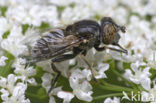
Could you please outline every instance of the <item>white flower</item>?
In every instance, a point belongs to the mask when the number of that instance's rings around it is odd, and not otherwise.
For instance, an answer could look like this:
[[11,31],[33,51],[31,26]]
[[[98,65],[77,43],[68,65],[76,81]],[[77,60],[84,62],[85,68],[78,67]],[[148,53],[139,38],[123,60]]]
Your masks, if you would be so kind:
[[66,6],[72,3],[74,1],[72,0],[49,0],[51,3],[59,6]]
[[37,4],[29,5],[30,6],[17,5],[14,7],[12,7],[8,8],[7,12],[6,13],[7,18],[9,18],[13,21],[20,24],[27,24],[36,26],[40,26],[42,22],[48,22],[46,23],[50,22],[50,25],[55,26],[58,24],[58,19],[57,15],[58,16],[56,7],[51,5],[52,6],[44,5],[40,5],[36,3]]
[[49,103],[56,103],[55,99],[53,99],[55,98],[51,96],[49,100]]
[[8,1],[6,0],[1,0],[0,3],[1,6],[6,6],[6,5]]
[[9,97],[9,101],[12,103],[30,103],[30,100],[29,99],[25,99],[25,94],[24,96],[25,92],[25,91],[27,87],[26,85],[22,83],[18,83],[14,89],[14,90],[11,97]]
[[42,21],[43,22],[50,23],[48,24],[52,27],[59,27],[60,26],[60,22],[58,18],[58,12],[56,6],[51,6],[53,5],[49,6],[44,6],[41,8],[40,6],[41,11],[40,9],[40,16],[42,17],[40,17]]
[[156,10],[156,1],[154,0],[149,0],[148,2],[144,7],[147,14],[154,15],[156,14],[154,11]]
[[[117,7],[115,12],[113,14],[112,12],[110,16],[113,17],[114,20],[121,25],[125,25],[127,21],[128,13],[126,9],[122,7]],[[121,14],[122,12],[122,15],[119,15],[117,14]],[[121,20],[122,20],[122,21],[121,22]]]
[[9,59],[8,58],[4,56],[1,56],[0,59],[0,66],[5,66],[6,65],[5,61]]
[[153,55],[152,56],[148,61],[147,65],[152,68],[155,69],[156,69],[156,51],[152,51],[153,53],[152,52]]
[[[68,70],[69,66],[69,60],[64,61],[55,63],[56,68],[60,71],[61,71],[61,74],[66,77],[70,76],[69,75],[68,71],[70,70]],[[52,68],[51,67],[51,61],[49,60],[45,60],[47,61],[44,61],[37,63],[37,65],[43,67],[43,69],[44,71],[52,73],[52,72],[57,73],[55,72],[54,72]]]
[[[14,68],[14,74],[9,74],[7,78],[0,77],[0,86],[2,87],[0,90],[1,94],[1,98],[4,103],[30,103],[29,99],[26,99],[24,94],[27,87],[26,83],[36,84],[35,79],[30,77],[36,75],[36,70],[32,67],[25,67],[25,63],[26,61],[18,57],[20,55],[28,52],[27,44],[33,45],[35,41],[39,38],[38,34],[42,34],[40,32],[36,33],[35,29],[40,26],[43,22],[47,23],[52,27],[65,26],[79,20],[84,19],[98,19],[103,16],[109,16],[113,18],[117,24],[121,24],[126,25],[127,31],[125,36],[121,34],[121,38],[119,43],[129,51],[128,55],[119,53],[114,51],[108,50],[99,53],[94,49],[89,50],[86,56],[86,58],[89,62],[95,71],[95,75],[97,79],[106,78],[105,71],[109,69],[109,64],[103,63],[109,59],[118,59],[121,63],[126,62],[132,63],[130,68],[126,70],[124,76],[129,80],[135,83],[140,85],[147,90],[144,95],[148,96],[153,95],[156,99],[156,87],[150,87],[151,81],[150,77],[152,73],[149,72],[150,68],[156,68],[156,62],[151,60],[153,56],[153,51],[156,50],[156,33],[156,11],[156,0],[108,0],[87,0],[0,0],[0,6],[6,7],[6,11],[4,17],[0,16],[0,66],[6,66],[5,61],[7,58],[3,56],[4,50],[6,50],[15,56],[15,60],[17,60],[10,69]],[[62,87],[54,88],[50,96],[49,103],[56,103],[54,97],[51,95],[56,95],[64,100],[64,102],[70,102],[74,95],[81,100],[88,101],[92,101],[92,87],[89,82],[92,76],[91,71],[87,69],[82,70],[76,69],[78,68],[88,68],[85,62],[80,58],[76,57],[77,58],[59,63],[55,63],[57,68],[60,70],[62,75],[69,78],[70,85],[73,90],[74,91],[69,93],[61,90]],[[45,73],[42,77],[42,86],[48,91],[51,85],[51,80],[54,79],[53,75],[51,74],[52,70],[49,62],[48,66],[44,61],[42,65],[44,71],[48,72],[50,73]],[[28,29],[25,34],[22,34],[22,25],[24,24],[31,26],[35,26],[35,28]],[[119,99],[115,97],[114,99],[108,98],[103,103],[118,103]],[[72,71],[71,69],[71,76],[70,74],[69,65],[74,65],[77,64]],[[3,38],[3,34],[6,32],[10,32],[7,38]],[[148,16],[151,17],[151,21],[147,20]],[[61,6],[62,12],[58,12]],[[145,68],[141,68],[140,66],[145,66]],[[0,10],[1,15],[3,10]],[[143,62],[145,59],[146,63]]]
[[18,74],[19,75],[18,78],[22,80],[24,82],[25,81],[31,84],[36,85],[37,84],[34,78],[29,78],[32,76],[36,75],[36,70],[32,67],[27,66],[25,69],[25,63],[26,63],[25,59],[20,58],[19,57],[13,65],[13,67],[15,67],[14,73]]
[[21,54],[27,51],[27,46],[23,44],[22,43],[22,39],[23,37],[22,32],[22,28],[20,27],[14,26],[12,30],[11,29],[10,34],[7,39],[3,39],[1,43],[1,47],[6,50],[10,52],[11,53],[16,57]]
[[109,64],[104,63],[100,63],[97,68],[98,72],[98,75],[94,76],[98,79],[102,78],[106,78],[106,74],[104,73],[107,69],[108,71],[109,65]]
[[152,68],[156,69],[156,61],[148,61],[148,66]]
[[[69,60],[61,62],[59,62],[55,63],[55,66],[59,69],[57,70],[61,71],[62,75],[66,77],[69,77],[69,69],[68,71],[69,65]],[[50,69],[51,69],[51,68],[50,67]]]
[[7,84],[5,83],[7,83],[7,79],[3,77],[0,77],[0,87],[1,87],[5,88]]
[[85,70],[82,70],[82,76],[83,74],[85,78],[89,81],[91,80],[91,71],[87,69],[83,69]]
[[27,51],[27,47],[26,46],[21,44],[19,39],[12,38],[8,38],[4,40],[3,40],[1,44],[1,47],[6,50],[13,54],[13,55],[17,57],[19,55],[26,51]]
[[91,102],[93,98],[91,96],[93,92],[91,91],[92,87],[87,81],[86,81],[82,82],[83,83],[76,85],[78,86],[73,87],[74,91],[73,89],[73,93],[77,96],[78,99],[90,102],[90,100]]
[[4,88],[0,89],[1,94],[2,93],[1,97],[4,102],[9,103],[30,103],[30,100],[25,98],[25,92],[27,88],[27,85],[23,83],[19,82],[17,84],[17,79],[19,78],[12,74],[9,74],[8,77],[8,78],[1,77],[0,82],[0,86]]
[[13,25],[14,24],[10,23],[8,19],[3,17],[0,17],[0,38],[6,31],[11,30],[11,29]]
[[33,47],[38,39],[42,36],[38,34],[40,34],[41,33],[37,30],[34,30],[34,28],[28,28],[23,37],[21,42],[23,43],[21,44],[25,44],[30,46]]
[[42,81],[42,87],[44,87],[48,93],[49,88],[50,90],[51,85],[51,81],[53,77],[51,74],[52,73],[43,73],[45,74],[41,77]]
[[120,103],[120,99],[116,97],[112,98],[114,99],[108,98],[107,97],[104,101],[104,103]]
[[153,103],[156,103],[156,84],[154,82],[153,87],[149,87],[151,88],[147,91],[143,91],[141,92],[142,98],[141,97],[142,101],[147,102],[151,101],[149,102]]
[[14,89],[14,90],[11,97],[10,96],[10,101],[12,101],[12,103],[30,103],[30,100],[29,99],[25,99],[25,94],[24,96],[25,92],[26,88],[27,90],[27,85],[26,85],[22,83],[18,83]]
[[59,91],[57,94],[58,97],[64,99],[63,102],[64,103],[70,103],[71,99],[75,96],[71,93],[63,91]]
[[[41,77],[42,81],[42,87],[44,87],[44,89],[45,87],[47,94],[51,86],[51,82],[53,78],[54,79],[51,73],[43,73],[45,74]],[[59,92],[62,91],[62,87],[56,87],[58,88],[54,88],[51,92],[49,96],[50,96],[49,103],[56,103],[55,99],[54,99],[53,95],[58,95],[58,91]],[[60,96],[58,96],[58,97],[59,97]]]
[[[92,12],[91,11],[88,7],[87,9],[84,5],[77,5],[72,8],[70,7],[66,7],[64,11],[62,12],[61,19],[61,23],[64,24],[70,24],[75,21],[77,21],[81,19],[86,19],[93,16],[95,14]],[[82,12],[79,12],[80,11]]]
[[[126,0],[121,0],[122,4],[126,5],[126,7],[128,7],[132,12],[135,12],[141,15],[141,16],[144,16],[147,13],[145,9],[145,5],[143,5],[144,3],[142,2],[142,0],[138,0],[138,1],[132,0],[132,2],[129,1],[126,1]],[[132,2],[134,2],[132,3]]]
[[[54,88],[49,95],[49,99],[50,97],[49,102],[50,103],[56,103],[55,98],[54,99],[53,95],[57,95],[59,91],[62,91],[62,87],[56,87],[58,88]],[[48,86],[43,87],[46,89],[47,92],[47,94],[49,89],[45,88]],[[51,86],[51,85],[52,84],[48,85]]]
[[[87,60],[91,65],[92,66],[94,66],[91,68],[95,69],[93,68],[97,68],[96,66],[104,61],[111,59],[109,58],[111,57],[104,52],[97,52],[93,47],[92,49],[88,51],[86,56],[85,57]],[[84,68],[88,68],[88,66],[80,56],[77,56],[75,59],[76,62],[77,60],[77,64],[75,68],[84,67]],[[98,70],[100,69],[96,69]]]
[[140,66],[146,66],[146,63],[138,61],[136,61],[136,62],[131,64],[131,67],[133,71],[137,70]]
[[0,86],[4,88],[8,88],[9,93],[10,92],[13,92],[13,90],[15,86],[15,84],[18,79],[19,78],[14,75],[14,74],[10,74],[9,73],[8,78],[0,77]]
[[8,100],[9,92],[3,88],[0,90],[1,94],[2,92],[1,98],[2,100],[7,101]]
[[75,94],[78,99],[90,102],[91,100],[92,102],[92,99],[91,94],[94,92],[91,91],[92,87],[88,81],[87,82],[87,77],[86,76],[88,75],[84,75],[82,71],[78,69],[74,70],[73,70],[71,75],[69,79],[70,85],[73,90],[73,94]]
[[150,77],[151,73],[150,74],[149,69],[151,68],[147,67],[143,69],[138,67],[142,65],[142,63],[138,64],[136,61],[136,63],[132,63],[131,66],[131,67],[133,71],[132,71],[129,69],[126,70],[124,74],[124,77],[133,82],[137,84],[141,84],[144,89],[149,90],[150,88],[151,81],[149,77]]
[[[45,74],[41,77],[42,81],[42,87],[44,87],[44,89],[45,87],[47,94],[51,86],[52,79],[54,79],[52,74],[50,73],[43,73]],[[49,96],[51,97],[53,96],[51,95],[57,95],[58,92],[62,90],[62,87],[56,87],[58,88],[54,88],[51,92]],[[50,102],[51,101],[54,99],[52,98],[51,98]]]
[[70,65],[74,65],[76,62],[76,60],[74,59],[70,59],[69,62]]
[[36,75],[36,71],[33,67],[29,67],[23,68],[23,67],[22,65],[20,69],[20,67],[16,67],[14,71],[16,74],[25,75],[27,77],[33,76]]

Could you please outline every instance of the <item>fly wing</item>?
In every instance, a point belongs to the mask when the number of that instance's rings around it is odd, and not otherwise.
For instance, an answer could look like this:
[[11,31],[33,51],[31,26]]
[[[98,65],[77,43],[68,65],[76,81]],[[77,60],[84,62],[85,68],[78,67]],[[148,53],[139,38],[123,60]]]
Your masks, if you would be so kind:
[[36,62],[52,58],[59,55],[72,50],[73,47],[79,46],[79,44],[83,41],[74,35],[72,35],[64,36],[64,31],[60,29],[58,30],[52,31],[44,34],[44,36],[40,39],[38,40],[31,53],[32,57],[34,62]]

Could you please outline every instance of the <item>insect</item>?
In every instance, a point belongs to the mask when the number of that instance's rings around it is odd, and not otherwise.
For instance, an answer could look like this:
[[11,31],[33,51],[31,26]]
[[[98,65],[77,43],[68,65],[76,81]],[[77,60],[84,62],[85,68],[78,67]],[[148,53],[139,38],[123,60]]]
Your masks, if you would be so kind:
[[[33,59],[33,62],[37,62],[49,59],[51,59],[51,67],[57,74],[52,83],[48,93],[50,93],[54,87],[56,83],[56,82],[61,74],[61,72],[56,68],[55,64],[56,62],[60,62],[71,59],[77,56],[78,55],[80,55],[83,60],[85,61],[92,73],[92,78],[96,81],[92,68],[90,64],[85,57],[87,51],[93,47],[98,51],[102,51],[106,49],[114,50],[115,51],[120,52],[127,53],[127,50],[126,50],[119,45],[118,42],[120,38],[120,36],[118,32],[121,31],[125,34],[125,28],[126,27],[117,25],[110,17],[105,17],[101,19],[101,23],[100,24],[95,21],[91,20],[82,20],[68,26],[64,29],[57,29],[44,34],[45,35],[37,41],[31,52],[31,55]],[[101,42],[102,43],[107,45],[109,44],[114,45],[119,47],[120,49],[113,48],[106,46],[100,47]],[[64,54],[70,51],[73,53],[69,54]]]

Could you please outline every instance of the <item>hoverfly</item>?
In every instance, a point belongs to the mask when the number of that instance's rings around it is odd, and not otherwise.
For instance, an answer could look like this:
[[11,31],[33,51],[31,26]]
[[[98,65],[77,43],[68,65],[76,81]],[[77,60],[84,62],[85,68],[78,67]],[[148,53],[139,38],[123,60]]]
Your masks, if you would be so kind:
[[[52,83],[48,93],[50,93],[54,87],[56,83],[56,82],[61,74],[61,72],[56,68],[55,64],[56,62],[60,62],[71,59],[77,56],[77,55],[81,55],[82,59],[85,61],[92,73],[92,77],[96,82],[96,79],[93,73],[91,66],[85,57],[87,51],[93,47],[98,51],[102,51],[106,49],[114,50],[115,51],[120,52],[127,53],[127,50],[126,50],[119,45],[118,42],[120,38],[120,36],[118,32],[121,31],[125,34],[125,28],[126,27],[117,25],[110,17],[105,17],[101,19],[101,23],[100,24],[95,21],[91,20],[82,20],[68,26],[64,29],[58,29],[51,31],[47,33],[41,38],[37,41],[31,52],[31,55],[33,59],[33,62],[37,62],[49,59],[51,59],[51,67],[57,74]],[[119,47],[120,49],[113,48],[106,46],[100,47],[101,42],[102,43],[107,45],[109,44],[114,45]],[[64,54],[70,51],[73,53],[69,54]]]

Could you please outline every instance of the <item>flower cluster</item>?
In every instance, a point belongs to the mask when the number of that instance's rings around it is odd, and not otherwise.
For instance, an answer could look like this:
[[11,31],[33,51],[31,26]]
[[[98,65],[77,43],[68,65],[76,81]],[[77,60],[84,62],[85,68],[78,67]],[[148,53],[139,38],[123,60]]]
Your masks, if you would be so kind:
[[[153,96],[154,100],[146,99],[141,101],[156,102],[156,86],[155,82],[156,70],[156,22],[156,0],[130,0],[132,1],[124,0],[52,0],[0,0],[0,95],[0,102],[5,103],[30,103],[35,100],[41,102],[42,100],[51,103],[57,103],[61,101],[64,103],[80,102],[84,101],[86,102],[113,103],[119,103],[124,99],[119,99],[126,93],[130,93],[132,91],[141,93],[144,97],[149,98]],[[110,50],[106,50],[102,52],[98,52],[93,48],[87,52],[86,58],[94,70],[95,77],[98,81],[96,84],[92,79],[92,72],[88,69],[88,65],[78,56],[73,59],[58,63],[56,63],[56,67],[58,68],[62,75],[57,82],[52,92],[47,96],[48,91],[51,86],[51,82],[56,77],[50,66],[50,62],[48,60],[36,64],[30,65],[26,63],[28,61],[27,57],[23,58],[22,55],[29,55],[29,51],[36,41],[42,34],[46,30],[64,27],[76,21],[84,19],[91,19],[99,22],[101,17],[111,17],[117,24],[127,26],[126,34],[120,34],[121,38],[119,42],[122,46],[128,50],[128,54],[124,54]]]

